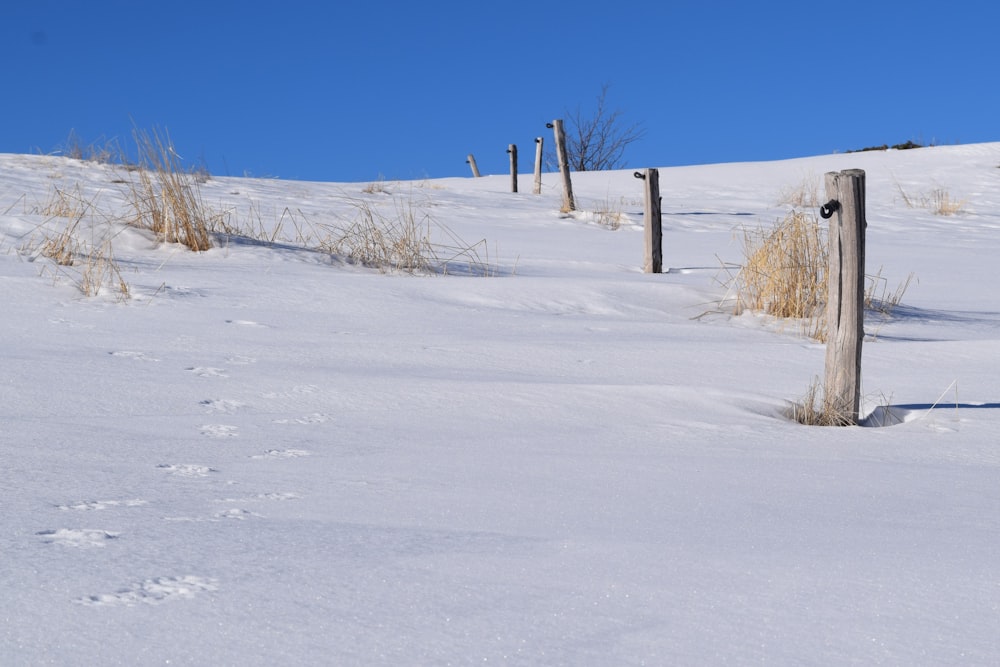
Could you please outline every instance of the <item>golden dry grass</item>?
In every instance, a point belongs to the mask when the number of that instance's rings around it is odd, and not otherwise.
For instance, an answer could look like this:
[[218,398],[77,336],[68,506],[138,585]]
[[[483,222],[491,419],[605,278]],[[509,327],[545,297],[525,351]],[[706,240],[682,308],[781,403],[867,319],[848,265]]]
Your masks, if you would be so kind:
[[139,151],[139,168],[130,173],[134,176],[126,181],[128,185],[127,197],[134,212],[127,224],[154,232],[161,241],[167,243],[179,243],[194,251],[204,251],[211,247],[211,227],[217,220],[202,203],[198,188],[198,178],[185,172],[168,134],[157,130],[145,131],[136,129],[133,134]]
[[736,278],[736,314],[747,310],[763,312],[781,318],[815,318],[821,314],[826,298],[826,272],[828,260],[827,245],[816,217],[794,209],[771,230],[744,230],[745,263]]

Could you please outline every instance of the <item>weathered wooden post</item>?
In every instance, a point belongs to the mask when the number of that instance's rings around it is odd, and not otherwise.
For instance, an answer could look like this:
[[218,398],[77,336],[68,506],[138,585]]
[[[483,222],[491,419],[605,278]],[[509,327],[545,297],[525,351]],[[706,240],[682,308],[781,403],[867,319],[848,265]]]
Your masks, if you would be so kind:
[[542,169],[543,143],[543,138],[538,136],[535,140],[536,148],[534,170],[534,185],[533,194],[541,194],[542,180]]
[[856,169],[825,174],[825,187],[829,202],[820,208],[820,216],[830,220],[829,235],[828,297],[826,312],[827,326],[824,396],[824,422],[835,425],[856,425],[859,419],[861,358],[863,337],[865,245],[865,171]]
[[644,215],[644,240],[645,249],[644,272],[649,273],[662,273],[662,227],[661,200],[659,192],[659,186],[658,169],[650,168],[642,172],[634,172],[634,176],[644,181],[645,196]]
[[562,211],[567,212],[576,210],[573,194],[566,147],[566,141],[562,119],[557,119],[550,123],[546,126],[554,129],[554,133],[556,145],[557,159],[563,183],[563,204]]
[[470,165],[474,178],[479,178],[480,174],[473,154],[468,154],[466,162]]
[[515,144],[509,144],[507,152],[510,156],[510,169],[512,185],[512,192],[517,194],[518,190],[517,151],[517,148]]

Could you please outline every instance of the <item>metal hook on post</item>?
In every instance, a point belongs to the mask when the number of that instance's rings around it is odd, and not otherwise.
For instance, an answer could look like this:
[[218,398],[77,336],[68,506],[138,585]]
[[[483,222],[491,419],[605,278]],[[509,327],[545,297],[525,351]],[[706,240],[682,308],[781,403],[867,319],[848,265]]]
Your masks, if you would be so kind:
[[638,179],[645,180],[646,176],[642,173],[638,171],[635,171],[633,175],[634,175],[634,177]]
[[836,211],[840,208],[840,202],[832,199],[820,207],[820,216],[824,219],[830,219]]

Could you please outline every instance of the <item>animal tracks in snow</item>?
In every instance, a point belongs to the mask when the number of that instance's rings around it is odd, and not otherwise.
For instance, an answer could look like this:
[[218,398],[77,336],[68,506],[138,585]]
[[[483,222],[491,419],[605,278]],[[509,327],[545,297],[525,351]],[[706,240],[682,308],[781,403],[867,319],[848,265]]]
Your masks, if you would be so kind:
[[190,464],[160,464],[156,467],[165,471],[169,474],[182,477],[206,477],[213,473],[219,472],[220,470],[206,466]]
[[309,456],[313,453],[307,450],[299,449],[287,449],[283,450],[271,449],[265,451],[263,454],[253,455],[249,458],[256,459],[294,458]]
[[177,517],[164,517],[164,520],[174,522],[216,522],[230,520],[244,520],[255,517],[261,517],[261,515],[245,509],[239,508],[233,508],[216,512],[210,517],[187,517],[183,516]]
[[72,529],[63,528],[54,530],[47,530],[36,533],[45,543],[62,545],[77,548],[95,548],[104,547],[107,541],[118,538],[120,534],[104,530],[90,529]]
[[227,399],[207,399],[200,402],[207,412],[214,412],[232,414],[247,406],[246,404],[237,400]]
[[108,354],[115,357],[131,359],[138,361],[156,362],[160,360],[145,353],[137,351],[113,351]]
[[325,423],[333,419],[331,416],[323,413],[313,413],[302,417],[279,419],[273,420],[272,423],[279,424],[302,424],[300,425]]
[[275,492],[270,493],[263,493],[252,496],[237,498],[231,498],[217,499],[216,502],[225,503],[238,503],[260,501],[283,501],[299,499],[303,496],[294,492],[285,492],[281,493]]
[[130,499],[126,500],[89,500],[71,504],[57,505],[58,509],[63,510],[90,511],[98,511],[120,506],[125,507],[134,507],[146,505],[147,501],[140,499]]
[[195,367],[189,367],[184,369],[200,377],[215,377],[224,378],[228,377],[227,369],[214,367],[204,367],[199,366]]
[[88,606],[134,606],[140,604],[158,604],[175,600],[190,599],[201,593],[219,590],[217,579],[189,575],[177,577],[160,577],[143,581],[111,594],[92,595],[76,599],[76,603]]
[[205,436],[217,438],[226,438],[238,436],[238,426],[219,424],[207,424],[200,427],[200,433]]

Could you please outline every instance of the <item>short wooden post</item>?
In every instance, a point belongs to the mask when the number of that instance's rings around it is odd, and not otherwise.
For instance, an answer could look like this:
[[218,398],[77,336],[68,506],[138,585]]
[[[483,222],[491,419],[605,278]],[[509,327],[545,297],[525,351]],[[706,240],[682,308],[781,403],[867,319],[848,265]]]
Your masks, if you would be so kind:
[[644,239],[645,250],[644,273],[662,273],[662,227],[661,200],[659,189],[658,169],[650,168],[642,172],[634,172],[634,176],[644,181],[645,198],[644,213]]
[[534,185],[533,194],[541,194],[542,180],[542,169],[543,143],[543,138],[538,136],[535,140],[536,146],[534,169]]
[[557,119],[546,126],[554,129],[554,133],[556,145],[557,159],[563,183],[563,204],[562,211],[567,212],[576,210],[573,194],[566,147],[565,133],[562,119]]
[[512,192],[517,194],[518,190],[517,152],[517,148],[515,144],[509,144],[507,152],[510,156],[510,168],[512,187]]
[[481,177],[474,157],[472,153],[468,154],[466,162],[470,165],[473,175],[476,178]]
[[858,423],[860,404],[860,381],[864,307],[865,235],[866,226],[865,207],[865,171],[857,169],[825,174],[825,187],[829,202],[820,208],[821,217],[830,219],[829,236],[828,297],[826,313],[827,325],[824,396],[824,422],[835,425],[852,425]]

